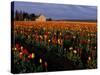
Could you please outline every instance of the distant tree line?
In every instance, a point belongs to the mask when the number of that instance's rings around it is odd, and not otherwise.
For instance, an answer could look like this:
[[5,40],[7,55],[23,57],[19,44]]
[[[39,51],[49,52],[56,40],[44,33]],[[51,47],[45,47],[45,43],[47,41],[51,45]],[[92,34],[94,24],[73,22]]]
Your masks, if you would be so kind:
[[[33,13],[30,14],[26,12],[16,10],[14,16],[14,20],[17,21],[33,21],[40,15],[37,15]],[[53,19],[51,18],[47,18],[47,21],[51,21]]]

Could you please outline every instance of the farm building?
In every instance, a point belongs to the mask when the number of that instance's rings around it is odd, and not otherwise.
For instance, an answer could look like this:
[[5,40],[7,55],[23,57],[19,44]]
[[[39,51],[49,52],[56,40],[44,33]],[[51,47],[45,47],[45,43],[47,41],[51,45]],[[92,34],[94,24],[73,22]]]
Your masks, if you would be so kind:
[[46,21],[46,17],[44,15],[40,15],[34,20],[37,21]]

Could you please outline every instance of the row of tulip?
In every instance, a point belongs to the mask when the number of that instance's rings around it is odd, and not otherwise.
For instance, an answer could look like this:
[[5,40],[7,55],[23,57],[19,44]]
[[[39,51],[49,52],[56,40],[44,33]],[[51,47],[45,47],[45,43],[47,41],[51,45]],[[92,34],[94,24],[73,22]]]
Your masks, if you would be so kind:
[[[20,25],[16,25],[14,29],[15,39],[15,46],[12,48],[15,58],[14,57],[15,64],[20,62],[18,61],[20,60],[26,62],[33,63],[30,65],[34,64],[35,65],[35,69],[33,71],[33,69],[29,72],[42,71],[48,71],[48,66],[51,67],[47,64],[51,62],[49,62],[47,61],[46,54],[49,52],[54,51],[54,53],[60,55],[60,56],[64,56],[64,59],[68,59],[68,60],[73,62],[74,64],[75,65],[81,68],[96,68],[97,66],[97,34],[96,26],[95,24],[90,26],[87,24],[88,25],[81,24],[83,25],[57,25],[56,24],[57,28],[52,25],[52,24],[47,25],[43,25],[37,24],[38,25],[28,26]],[[41,69],[37,70],[40,65],[41,67]],[[27,70],[26,68],[25,73]],[[59,62],[61,62],[60,60]],[[77,63],[78,61],[78,65]],[[30,67],[31,69],[31,66]]]

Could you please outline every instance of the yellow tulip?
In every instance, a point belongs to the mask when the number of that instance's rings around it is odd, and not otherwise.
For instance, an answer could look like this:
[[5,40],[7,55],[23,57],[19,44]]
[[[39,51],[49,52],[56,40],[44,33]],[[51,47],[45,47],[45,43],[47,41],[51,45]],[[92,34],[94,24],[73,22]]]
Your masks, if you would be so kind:
[[49,38],[48,42],[52,41],[50,40]]
[[73,47],[70,47],[69,50],[73,50]]
[[76,50],[73,51],[76,55],[77,51]]
[[88,43],[89,42],[92,40],[88,39]]
[[21,50],[23,50],[23,46],[21,46]]
[[76,37],[77,36],[73,36],[74,40]]
[[40,57],[39,62],[42,63],[42,59]]
[[60,33],[60,37],[62,35],[61,31]]
[[16,51],[17,49],[18,48],[13,49]]
[[40,34],[40,38],[43,39],[43,38]]
[[32,59],[35,58],[35,54],[33,52],[32,55]]

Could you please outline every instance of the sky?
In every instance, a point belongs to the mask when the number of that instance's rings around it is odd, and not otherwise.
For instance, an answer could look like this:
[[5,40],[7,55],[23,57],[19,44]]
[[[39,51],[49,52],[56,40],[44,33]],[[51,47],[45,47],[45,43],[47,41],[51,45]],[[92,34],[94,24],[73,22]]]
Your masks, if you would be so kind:
[[29,13],[33,13],[37,15],[42,14],[48,18],[50,18],[58,20],[64,19],[71,20],[96,20],[97,18],[97,7],[95,6],[77,5],[62,4],[55,4],[47,3],[43,3],[29,2],[14,2],[14,13],[17,9],[19,11],[23,11]]

